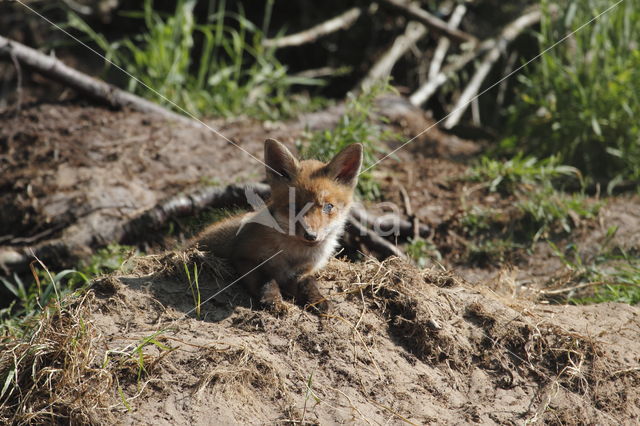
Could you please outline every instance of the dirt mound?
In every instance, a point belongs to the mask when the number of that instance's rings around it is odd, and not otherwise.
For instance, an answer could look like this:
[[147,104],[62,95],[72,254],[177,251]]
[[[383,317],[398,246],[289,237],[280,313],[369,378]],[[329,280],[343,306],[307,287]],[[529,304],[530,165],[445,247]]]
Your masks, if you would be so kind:
[[[132,259],[126,263],[127,273],[99,279],[88,293],[68,302],[68,307],[50,312],[27,343],[3,342],[0,354],[0,378],[17,363],[18,388],[11,387],[0,400],[0,419],[22,422],[74,421],[98,423],[193,424],[270,423],[453,423],[470,422],[525,423],[529,422],[618,424],[640,420],[640,341],[640,317],[638,309],[627,305],[607,304],[584,307],[548,306],[503,299],[472,287],[451,273],[418,269],[396,259],[356,264],[335,260],[321,273],[320,284],[336,306],[330,315],[318,317],[293,305],[280,317],[254,308],[244,291],[233,283],[223,264],[207,262],[198,251]],[[186,269],[195,287],[195,264],[203,306],[197,313]]]

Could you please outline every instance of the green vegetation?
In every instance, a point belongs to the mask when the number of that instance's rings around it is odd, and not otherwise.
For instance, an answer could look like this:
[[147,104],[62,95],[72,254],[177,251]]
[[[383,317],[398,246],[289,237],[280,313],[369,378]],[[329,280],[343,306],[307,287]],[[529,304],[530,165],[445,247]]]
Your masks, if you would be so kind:
[[146,31],[134,37],[111,42],[91,28],[75,14],[69,14],[68,25],[85,34],[104,51],[107,58],[129,74],[128,90],[162,104],[174,107],[173,103],[195,115],[235,116],[244,114],[261,118],[277,119],[309,107],[309,100],[303,97],[290,95],[290,89],[295,85],[320,85],[321,80],[295,77],[287,74],[287,68],[276,59],[274,49],[262,46],[264,32],[246,19],[241,8],[239,14],[226,10],[225,1],[219,2],[217,10],[209,12],[206,24],[199,24],[194,13],[196,0],[178,0],[174,15],[166,17],[155,11],[153,0],[145,0],[143,11],[128,13],[129,17],[143,19]]
[[425,268],[434,260],[438,262],[442,261],[442,256],[436,246],[431,242],[422,238],[410,238],[405,248],[407,256],[420,268]]
[[201,305],[201,296],[199,284],[199,279],[197,263],[193,265],[193,277],[188,265],[184,262],[184,268],[187,279],[194,303],[196,316],[197,319],[200,319]]
[[81,263],[76,269],[64,270],[56,274],[50,273],[43,263],[39,263],[39,268],[32,262],[30,279],[14,274],[12,280],[0,277],[0,283],[16,297],[9,307],[0,310],[0,336],[8,331],[19,332],[22,326],[29,324],[29,320],[35,317],[45,309],[47,305],[55,300],[59,300],[70,294],[82,289],[95,277],[121,268],[125,261],[133,251],[131,247],[114,244],[99,250],[86,261]]
[[[634,88],[640,87],[640,50],[637,43],[640,38],[640,10],[635,2],[623,2],[562,43],[547,52],[520,75],[516,101],[507,111],[506,137],[501,144],[502,152],[514,153],[521,152],[542,157],[558,154],[562,162],[579,168],[585,175],[599,180],[636,179],[640,177],[640,125],[637,118],[640,114],[640,92]],[[560,15],[553,19],[546,12],[539,35],[540,49],[546,49],[570,32],[576,29],[613,4],[608,0],[561,1]]]
[[526,157],[519,153],[509,160],[501,161],[485,156],[481,158],[479,164],[471,168],[466,178],[471,181],[488,183],[489,192],[499,192],[503,194],[512,194],[518,191],[524,185],[548,185],[561,178],[574,177],[581,180],[582,176],[577,168],[560,164],[558,157],[552,155],[546,159],[539,160],[535,157]]
[[508,197],[513,208],[504,210],[470,207],[461,218],[461,224],[467,236],[472,238],[468,247],[468,258],[473,261],[488,260],[504,261],[506,254],[517,248],[525,248],[540,240],[561,234],[569,234],[582,220],[595,218],[601,206],[600,202],[589,201],[582,193],[567,193],[557,189],[573,180],[582,183],[582,176],[576,168],[559,164],[556,156],[543,160],[517,155],[506,162],[483,157],[477,166],[472,167],[464,179],[477,182],[486,187],[489,193],[496,192]]
[[[381,141],[387,139],[398,138],[398,136],[383,130],[379,122],[385,119],[376,115],[375,98],[392,89],[386,82],[375,85],[367,91],[355,96],[350,93],[345,107],[345,112],[341,117],[333,130],[320,131],[309,134],[304,141],[298,141],[298,148],[303,158],[313,158],[328,161],[336,154],[347,146],[354,143],[362,143],[364,147],[364,153],[363,170],[365,170],[377,161],[378,155],[385,152]],[[364,199],[371,200],[379,199],[381,195],[379,185],[375,180],[371,171],[364,171],[359,175],[358,188],[359,195]]]
[[[640,304],[640,258],[637,253],[630,253],[619,247],[609,247],[617,231],[617,227],[610,227],[605,240],[600,249],[595,255],[589,256],[580,253],[577,246],[570,244],[563,251],[551,242],[550,244],[555,254],[571,272],[570,280],[562,286],[569,289],[569,301],[576,304],[599,303],[612,301],[633,304]],[[560,289],[564,292],[565,288]]]

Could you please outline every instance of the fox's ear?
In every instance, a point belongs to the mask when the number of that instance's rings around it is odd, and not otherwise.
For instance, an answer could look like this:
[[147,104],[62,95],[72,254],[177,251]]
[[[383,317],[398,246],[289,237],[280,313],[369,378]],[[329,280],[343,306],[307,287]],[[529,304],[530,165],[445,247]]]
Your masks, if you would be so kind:
[[266,166],[266,171],[268,179],[280,179],[289,181],[293,179],[298,172],[299,166],[297,159],[292,154],[283,144],[273,139],[266,139],[264,147],[264,155]]
[[362,163],[363,159],[363,146],[359,142],[348,146],[336,155],[325,167],[329,176],[340,183],[348,186],[355,187]]

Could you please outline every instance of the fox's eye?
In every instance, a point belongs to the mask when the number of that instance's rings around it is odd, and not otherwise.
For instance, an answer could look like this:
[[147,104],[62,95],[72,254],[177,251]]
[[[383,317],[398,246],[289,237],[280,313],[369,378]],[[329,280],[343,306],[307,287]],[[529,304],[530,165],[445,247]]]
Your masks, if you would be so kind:
[[322,208],[323,213],[328,214],[332,211],[333,207],[334,206],[330,203],[325,203],[323,206],[323,210]]

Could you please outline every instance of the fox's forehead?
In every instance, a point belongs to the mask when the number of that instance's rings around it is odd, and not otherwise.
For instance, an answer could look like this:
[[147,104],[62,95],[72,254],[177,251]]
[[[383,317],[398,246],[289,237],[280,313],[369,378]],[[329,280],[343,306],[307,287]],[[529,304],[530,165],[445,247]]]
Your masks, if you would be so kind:
[[345,204],[350,203],[352,196],[352,188],[343,185],[330,178],[324,171],[326,163],[316,160],[304,160],[299,163],[299,170],[294,183],[296,190],[297,199],[304,202],[327,202]]

